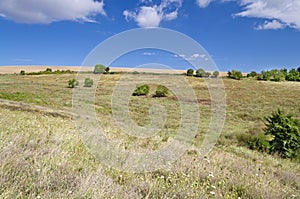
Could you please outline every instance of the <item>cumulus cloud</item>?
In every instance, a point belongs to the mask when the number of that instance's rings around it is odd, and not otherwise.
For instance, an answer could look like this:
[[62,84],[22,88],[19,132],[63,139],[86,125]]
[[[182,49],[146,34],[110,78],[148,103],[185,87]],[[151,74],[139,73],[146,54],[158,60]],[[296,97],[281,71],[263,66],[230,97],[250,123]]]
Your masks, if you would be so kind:
[[199,59],[203,59],[203,60],[207,61],[208,59],[207,55],[203,54],[195,53],[189,56],[184,54],[178,54],[180,55],[175,54],[174,57],[179,58],[180,58],[190,61],[194,61]]
[[208,6],[211,2],[213,0],[197,0],[196,2],[199,7],[204,8]]
[[[161,21],[170,21],[176,19],[178,16],[178,10],[182,5],[183,0],[164,0],[158,5],[153,5],[142,6],[138,8],[134,11],[125,10],[122,15],[124,15],[126,20],[128,21],[132,19],[141,27],[147,27],[145,28],[153,27],[157,27],[160,25]],[[147,1],[148,5],[150,3],[152,4],[152,1]],[[140,2],[145,4],[145,0],[144,0]]]
[[0,16],[12,20],[16,22],[25,23],[43,23],[45,24],[57,21],[67,20],[76,21],[90,22],[94,22],[92,17],[99,14],[106,15],[104,8],[104,3],[102,0],[101,2],[92,0],[35,0],[0,0]]
[[[244,10],[234,15],[241,17],[249,17],[254,18],[269,19],[266,22],[258,26],[257,29],[278,29],[288,27],[300,29],[300,1],[298,0],[240,0],[218,0],[218,2],[236,1],[240,6]],[[196,0],[197,5],[200,7],[207,7],[212,2],[217,0],[200,0]]]
[[276,20],[271,20],[273,21],[265,21],[264,24],[259,25],[256,29],[259,30],[264,30],[271,29],[275,30],[276,29],[281,29],[285,28],[285,24],[283,24]]
[[299,12],[300,8],[300,1],[290,0],[284,0],[286,1],[278,0],[242,0],[241,3],[241,7],[242,5],[244,9],[245,10],[241,12],[236,14],[236,16],[245,17],[263,18],[273,20],[271,23],[265,24],[261,26],[265,25],[273,27],[275,26],[279,26],[279,22],[281,22],[280,24],[285,24],[290,27],[300,29],[300,16]]

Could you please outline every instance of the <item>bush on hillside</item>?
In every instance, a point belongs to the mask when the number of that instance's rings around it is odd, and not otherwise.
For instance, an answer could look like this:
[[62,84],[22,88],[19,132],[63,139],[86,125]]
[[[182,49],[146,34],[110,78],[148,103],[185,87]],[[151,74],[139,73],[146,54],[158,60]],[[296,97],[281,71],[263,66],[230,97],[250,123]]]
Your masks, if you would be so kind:
[[92,86],[94,82],[93,83],[93,79],[90,78],[86,78],[84,82],[84,87],[92,87]]
[[145,84],[143,85],[137,86],[134,92],[133,91],[133,96],[137,96],[146,95],[149,93],[150,89],[149,85]]
[[274,139],[270,141],[270,152],[273,153],[277,153],[283,157],[286,158],[300,158],[300,120],[295,119],[292,115],[284,115],[284,113],[279,109],[275,112],[273,112],[271,116],[268,116],[264,119],[266,119],[266,123],[265,134],[273,136]]
[[21,70],[20,73],[20,75],[25,75],[26,74],[24,70]]
[[193,76],[194,74],[194,70],[192,69],[188,69],[187,72],[187,76]]
[[106,67],[105,66],[101,64],[96,64],[98,65],[95,65],[93,73],[96,74],[101,74],[105,73]]
[[237,70],[231,70],[233,71],[228,71],[228,73],[227,73],[229,78],[230,78],[237,80],[241,80],[239,79],[243,78],[243,76],[241,72]]
[[258,74],[254,71],[250,72],[248,75],[247,73],[247,77],[256,77]]
[[159,85],[157,88],[154,96],[157,97],[166,97],[169,93],[169,92],[168,88],[162,85]]
[[219,75],[219,71],[214,71],[212,75],[212,77],[217,78]]
[[79,83],[76,79],[72,79],[68,81],[68,84],[69,88],[74,88],[79,85]]

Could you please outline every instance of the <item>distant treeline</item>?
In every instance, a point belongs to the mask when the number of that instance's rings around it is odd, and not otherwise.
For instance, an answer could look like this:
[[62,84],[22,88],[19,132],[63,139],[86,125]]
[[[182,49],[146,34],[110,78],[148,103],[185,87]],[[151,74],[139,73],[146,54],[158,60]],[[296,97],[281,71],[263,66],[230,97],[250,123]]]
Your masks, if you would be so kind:
[[292,69],[288,71],[287,69],[280,69],[264,70],[260,73],[253,71],[247,74],[247,76],[243,76],[241,72],[237,70],[233,70],[228,72],[227,75],[227,77],[234,79],[239,80],[242,78],[249,77],[256,78],[257,80],[268,81],[273,81],[277,82],[284,81],[300,81],[300,67],[297,68],[299,69]]
[[20,75],[38,75],[53,74],[71,74],[75,73],[75,71],[67,70],[57,70],[53,71],[51,68],[47,68],[45,71],[33,72],[28,72],[27,74],[25,70],[21,70],[20,73]]

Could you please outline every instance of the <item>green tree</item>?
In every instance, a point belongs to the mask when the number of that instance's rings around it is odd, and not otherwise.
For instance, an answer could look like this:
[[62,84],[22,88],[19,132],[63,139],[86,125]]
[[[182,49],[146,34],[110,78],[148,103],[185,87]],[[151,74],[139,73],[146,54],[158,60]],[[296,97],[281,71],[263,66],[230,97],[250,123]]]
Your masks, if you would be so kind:
[[105,73],[108,74],[109,74],[110,68],[108,67],[105,68]]
[[271,116],[268,116],[264,119],[266,119],[266,123],[265,134],[273,136],[273,140],[270,141],[270,152],[273,153],[277,153],[281,155],[282,157],[287,158],[300,158],[300,121],[296,119],[294,119],[292,115],[286,115],[279,109],[275,112],[273,112]]
[[167,96],[169,92],[168,88],[162,85],[158,85],[158,87],[157,88],[154,96],[157,97],[166,97]]
[[201,69],[196,70],[196,77],[205,77],[206,73],[206,71],[205,70],[200,68]]
[[74,88],[79,85],[79,83],[76,79],[72,79],[68,81],[68,84],[69,88]]
[[193,76],[194,74],[194,70],[192,69],[188,69],[187,72],[187,76]]
[[300,72],[297,72],[296,69],[291,69],[287,75],[286,78],[287,81],[300,81]]
[[84,82],[84,87],[92,87],[93,83],[94,83],[93,79],[90,78],[86,78]]
[[233,71],[228,71],[228,73],[227,73],[229,78],[236,79],[236,80],[240,80],[243,76],[241,72],[237,70],[231,70]]
[[300,67],[298,67],[297,69],[297,73],[298,71],[300,74]]
[[25,73],[26,75],[25,70],[21,70],[20,73],[20,75],[25,75]]
[[105,73],[106,66],[105,68],[105,66],[101,64],[97,64],[96,66],[95,64],[94,70],[94,74],[100,74]]
[[133,96],[137,96],[146,95],[149,93],[150,89],[149,85],[145,84],[137,86],[134,92],[133,91]]
[[257,75],[258,74],[254,71],[251,71],[248,75],[247,73],[247,77],[256,77]]
[[219,71],[214,71],[213,73],[213,77],[216,78],[219,76]]

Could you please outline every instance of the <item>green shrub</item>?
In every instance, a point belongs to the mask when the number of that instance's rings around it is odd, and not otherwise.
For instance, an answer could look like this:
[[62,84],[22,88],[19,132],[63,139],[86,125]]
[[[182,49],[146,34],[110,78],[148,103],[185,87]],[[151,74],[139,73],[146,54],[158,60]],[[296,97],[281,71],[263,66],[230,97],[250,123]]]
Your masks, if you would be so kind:
[[275,112],[273,112],[271,116],[268,116],[264,119],[266,119],[266,123],[265,134],[273,136],[274,138],[270,143],[270,152],[273,153],[277,153],[283,157],[286,158],[300,158],[300,121],[296,119],[294,119],[292,115],[284,115],[284,113],[279,109]]
[[241,80],[239,79],[243,78],[243,76],[241,72],[237,70],[231,70],[233,71],[228,71],[228,73],[227,73],[229,78],[236,79],[237,80]]
[[187,76],[193,76],[194,74],[194,70],[192,69],[188,69],[187,72]]
[[194,76],[199,77],[204,77],[206,74],[205,70],[200,68],[201,69],[196,70],[196,75]]
[[169,92],[168,88],[162,85],[158,85],[158,87],[157,88],[154,96],[157,97],[166,97],[169,93]]
[[258,74],[254,71],[250,72],[248,75],[247,73],[247,77],[256,77]]
[[93,83],[93,79],[90,78],[86,78],[84,82],[84,87],[92,87],[92,86],[94,82]]
[[20,73],[20,75],[25,75],[26,74],[24,70],[21,70]]
[[291,69],[287,75],[286,76],[286,80],[289,81],[300,81],[300,72],[299,72],[295,69]]
[[44,71],[49,72],[51,73],[52,71],[52,69],[50,68],[48,68]]
[[69,88],[73,88],[79,85],[79,83],[76,79],[72,79],[68,81],[68,84]]
[[96,64],[98,65],[95,65],[93,73],[96,74],[101,74],[105,73],[106,67],[105,66],[101,64]]
[[105,74],[109,74],[110,69],[111,68],[107,67],[105,69]]
[[143,85],[137,86],[134,92],[133,91],[133,96],[137,96],[146,95],[149,93],[150,89],[149,85],[145,84]]
[[219,71],[215,71],[214,70],[213,75],[212,77],[217,78],[219,75]]

